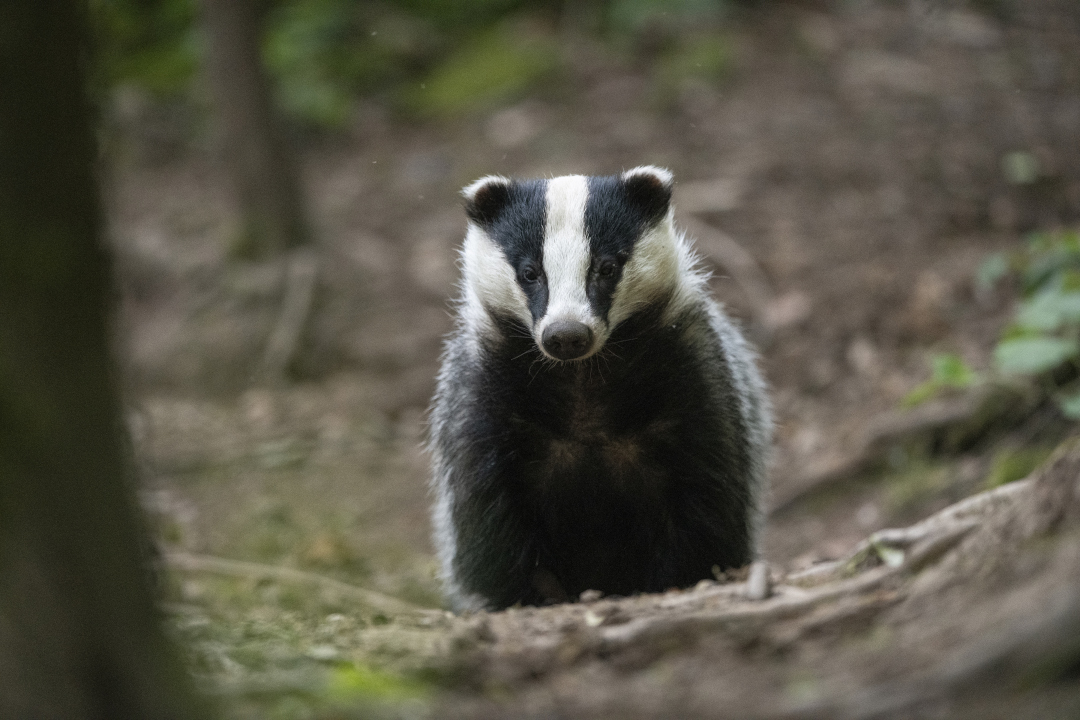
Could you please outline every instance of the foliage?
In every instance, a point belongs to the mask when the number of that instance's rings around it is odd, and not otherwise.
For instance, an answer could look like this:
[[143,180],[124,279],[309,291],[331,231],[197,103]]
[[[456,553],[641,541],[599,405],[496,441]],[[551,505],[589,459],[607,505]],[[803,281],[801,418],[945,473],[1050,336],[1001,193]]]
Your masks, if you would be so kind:
[[93,0],[90,7],[97,44],[99,81],[104,86],[130,83],[159,96],[174,96],[188,90],[197,68],[200,49],[195,31],[196,8],[193,0]]
[[1025,478],[1033,471],[1047,460],[1053,451],[1053,446],[1037,446],[1024,448],[1000,450],[994,457],[986,482],[987,490],[992,488]]
[[[569,11],[567,2],[511,0],[400,0],[376,2],[357,0],[267,0],[263,29],[263,57],[275,86],[277,101],[290,118],[318,127],[337,128],[347,124],[358,98],[375,98],[409,114],[425,117],[445,117],[483,110],[533,89],[560,69],[556,30],[573,29],[609,43],[651,46],[645,38],[660,38],[660,45],[649,52],[655,68],[654,81],[662,98],[676,96],[688,78],[710,82],[725,79],[731,68],[731,48],[725,37],[715,34],[734,0],[589,0]],[[197,0],[93,0],[92,9],[102,67],[101,88],[131,85],[159,98],[191,95],[202,51],[202,36],[197,26]]]
[[[361,28],[349,10],[348,4],[337,0],[301,0],[281,6],[270,18],[266,28],[263,53],[267,68],[277,80],[278,101],[287,113],[330,127],[339,127],[347,121],[352,99],[347,89],[357,73],[363,73],[362,67],[375,76],[380,64],[377,50],[360,41]],[[344,43],[354,43],[364,51],[353,54],[360,57],[342,57],[341,49]]]
[[[1024,249],[1010,255],[999,253],[986,259],[976,273],[976,285],[981,291],[989,290],[1009,275],[1016,276],[1022,295],[1011,321],[1005,329],[994,351],[993,376],[1000,379],[1019,378],[1038,379],[1048,387],[1065,416],[1080,420],[1080,379],[1077,372],[1080,358],[1080,234],[1075,230],[1033,234]],[[911,392],[903,402],[908,405],[918,404],[947,388],[964,388],[985,381],[955,355],[938,355],[932,358],[933,372],[931,379]]]
[[981,377],[964,362],[960,357],[954,354],[939,354],[931,357],[932,373],[931,378],[911,391],[902,401],[903,405],[909,407],[922,403],[944,390],[951,389],[964,389],[975,385],[981,382]]
[[428,688],[416,679],[400,676],[361,664],[343,664],[334,669],[330,679],[328,691],[330,696],[341,702],[354,701],[358,698],[377,698],[392,701],[398,701],[422,697],[427,694]]
[[536,38],[520,40],[501,32],[492,32],[468,42],[444,61],[422,82],[406,91],[404,98],[407,107],[422,116],[453,116],[520,95],[532,84],[551,73],[558,65],[557,48],[550,42]]

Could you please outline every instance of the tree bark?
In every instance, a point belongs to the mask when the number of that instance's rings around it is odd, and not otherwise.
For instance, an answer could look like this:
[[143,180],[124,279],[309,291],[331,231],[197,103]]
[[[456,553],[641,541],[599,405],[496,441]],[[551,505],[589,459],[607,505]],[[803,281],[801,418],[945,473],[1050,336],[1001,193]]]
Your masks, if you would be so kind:
[[0,4],[0,248],[0,718],[191,718],[204,716],[192,703],[184,672],[166,640],[154,602],[146,556],[149,543],[133,497],[109,341],[107,315],[111,285],[108,257],[99,240],[102,224],[94,173],[96,146],[89,105],[85,95],[88,36],[84,4],[60,0],[6,0]]
[[244,256],[260,258],[274,257],[306,243],[307,229],[302,192],[295,163],[276,120],[268,82],[261,64],[259,33],[261,16],[259,0],[201,0],[202,20],[207,42],[206,69],[214,101],[219,137],[241,220],[241,235],[237,250]]

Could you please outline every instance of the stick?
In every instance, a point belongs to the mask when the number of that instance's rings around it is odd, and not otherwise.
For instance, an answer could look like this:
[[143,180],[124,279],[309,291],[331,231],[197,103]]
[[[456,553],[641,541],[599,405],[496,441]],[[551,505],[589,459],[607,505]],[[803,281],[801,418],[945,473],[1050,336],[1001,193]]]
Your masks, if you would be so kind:
[[266,382],[277,383],[283,381],[287,368],[296,356],[311,307],[318,273],[318,260],[311,250],[302,249],[293,252],[286,263],[285,290],[280,314],[269,339],[257,373],[258,378]]
[[163,553],[164,559],[170,567],[189,572],[202,572],[233,577],[250,578],[267,578],[285,582],[313,584],[347,598],[356,600],[380,611],[395,614],[412,614],[442,616],[442,611],[426,609],[403,600],[379,592],[358,587],[326,576],[286,567],[179,552]]

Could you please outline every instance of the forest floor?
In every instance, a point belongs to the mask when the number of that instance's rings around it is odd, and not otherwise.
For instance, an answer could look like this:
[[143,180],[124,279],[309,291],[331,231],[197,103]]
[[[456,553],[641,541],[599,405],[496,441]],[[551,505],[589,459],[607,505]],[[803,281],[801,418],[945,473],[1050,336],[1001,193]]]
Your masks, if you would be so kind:
[[[1073,220],[1079,203],[1080,78],[1063,69],[1049,92],[1037,69],[1079,67],[1080,19],[1033,15],[1004,23],[960,6],[928,19],[901,5],[864,3],[827,14],[800,3],[764,7],[729,29],[733,68],[724,79],[662,87],[647,63],[633,64],[583,39],[565,39],[565,81],[537,96],[461,120],[410,124],[377,107],[361,107],[350,132],[309,143],[302,159],[317,241],[316,301],[287,385],[258,381],[259,361],[280,310],[285,264],[231,261],[225,183],[205,148],[159,157],[159,139],[131,135],[118,145],[108,183],[110,223],[117,255],[130,423],[143,473],[142,493],[169,568],[165,605],[198,677],[234,717],[980,717],[988,705],[963,683],[1007,672],[1048,626],[1079,606],[1062,577],[1077,577],[1076,544],[1034,538],[1076,538],[1076,504],[1061,494],[1076,458],[1067,454],[1040,480],[1008,485],[1040,464],[1074,429],[1032,390],[995,391],[903,409],[902,398],[929,376],[929,356],[947,350],[984,369],[1012,306],[1012,288],[978,285],[976,271],[990,252],[1018,247],[1024,232]],[[425,417],[456,279],[455,253],[465,227],[456,190],[481,175],[605,174],[642,164],[666,165],[676,174],[675,213],[714,272],[713,289],[759,347],[779,419],[765,552],[775,594],[753,602],[740,575],[690,591],[458,618],[442,612],[429,533]],[[1043,688],[1044,718],[1075,707],[1076,648],[1062,648],[1065,665],[1021,680]],[[906,535],[867,537],[885,528],[906,527],[984,489],[991,499]],[[1018,151],[1040,163],[1039,182],[1017,182],[1001,159]]]

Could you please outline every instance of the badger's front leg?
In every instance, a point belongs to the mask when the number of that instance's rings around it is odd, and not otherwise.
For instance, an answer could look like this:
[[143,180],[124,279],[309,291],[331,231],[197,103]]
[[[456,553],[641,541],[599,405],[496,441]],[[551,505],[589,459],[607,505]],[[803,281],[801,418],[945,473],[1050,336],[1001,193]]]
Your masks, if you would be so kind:
[[472,472],[460,466],[447,470],[442,482],[437,484],[435,528],[444,578],[451,604],[457,611],[507,607],[519,603],[532,605],[566,599],[554,575],[540,563],[535,524],[521,498],[514,492],[515,484],[505,477],[506,470],[494,468],[490,458],[473,466]]
[[757,510],[751,506],[750,491],[733,478],[715,469],[708,471],[689,472],[682,476],[679,490],[670,494],[668,524],[657,549],[657,576],[660,588],[685,587],[712,576],[715,568],[722,570],[747,566],[755,557],[752,522]]

